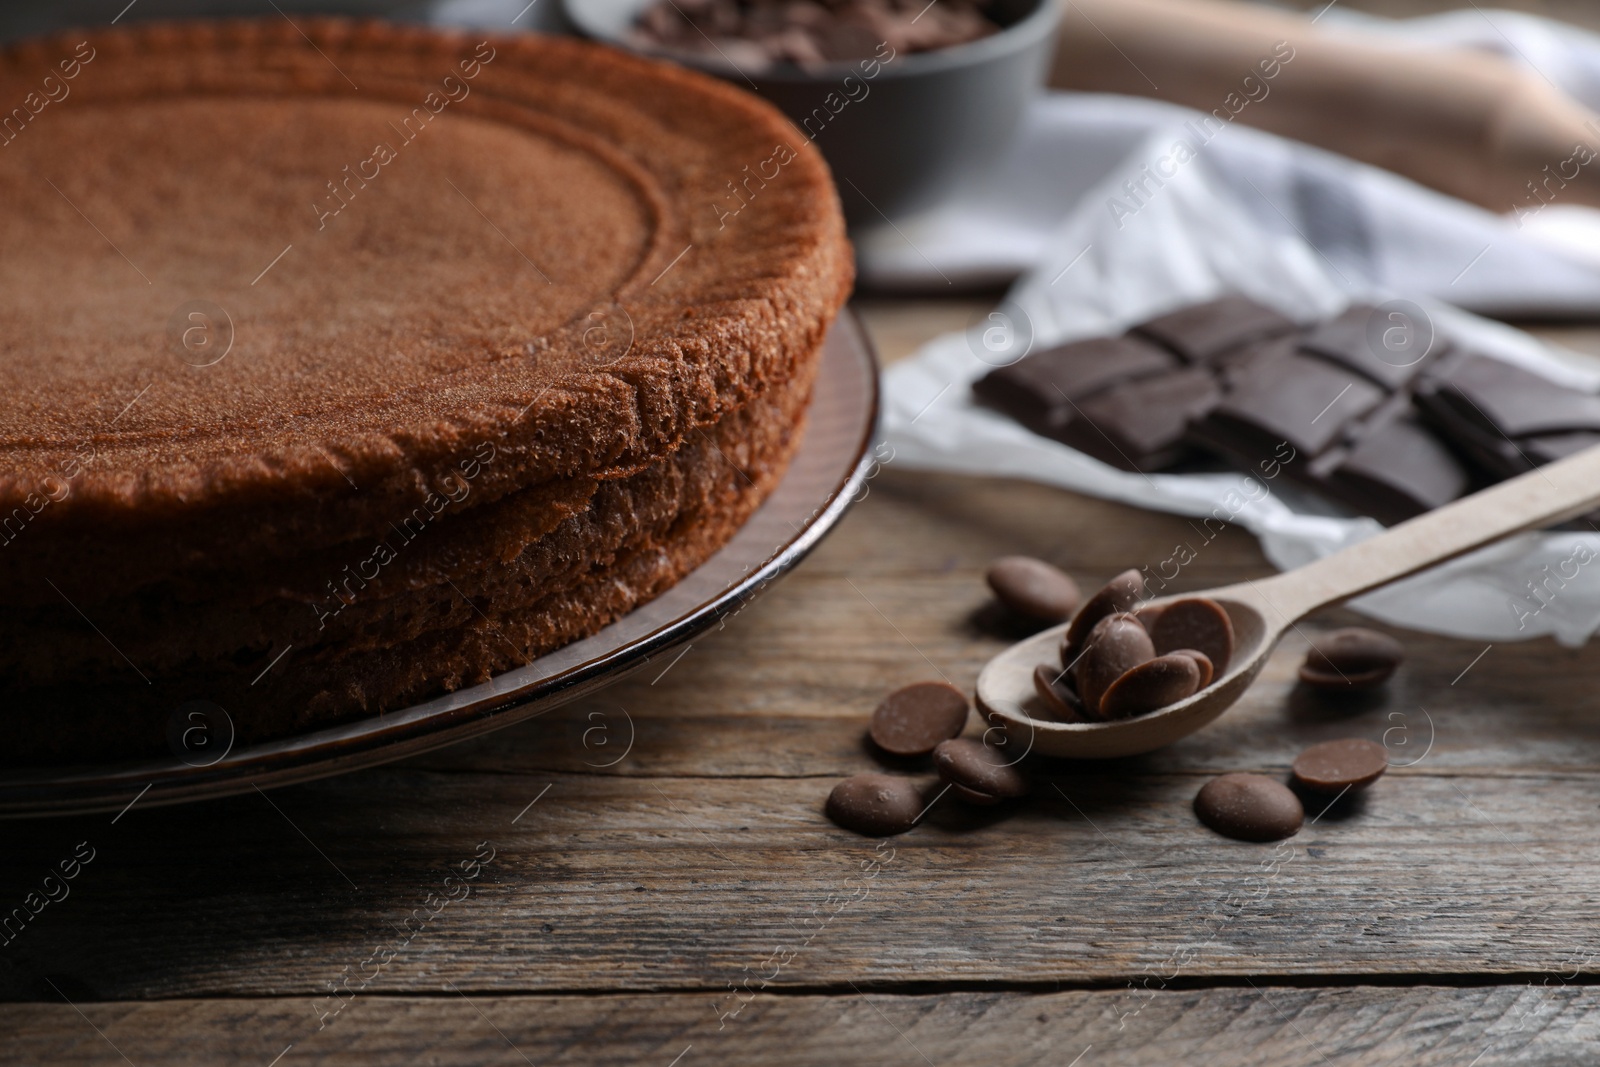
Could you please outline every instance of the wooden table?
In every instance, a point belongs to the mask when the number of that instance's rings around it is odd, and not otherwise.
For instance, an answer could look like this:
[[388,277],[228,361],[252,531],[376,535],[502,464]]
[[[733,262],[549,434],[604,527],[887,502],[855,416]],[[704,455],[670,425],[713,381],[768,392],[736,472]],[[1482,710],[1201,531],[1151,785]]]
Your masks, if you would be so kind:
[[[1126,566],[1163,559],[1196,533],[1183,521],[1023,483],[913,474],[888,464],[838,531],[791,578],[677,658],[579,704],[426,758],[328,781],[188,807],[1,826],[0,909],[19,907],[61,861],[86,856],[65,898],[51,902],[0,953],[0,1061],[19,1064],[608,1063],[687,1067],[703,1064],[1456,1064],[1593,1062],[1599,1037],[1600,905],[1600,667],[1592,653],[1541,642],[1493,646],[1402,634],[1411,657],[1380,697],[1330,704],[1291,684],[1306,639],[1286,641],[1246,700],[1213,728],[1152,756],[1106,764],[1039,763],[1028,803],[985,814],[944,799],[912,833],[881,843],[836,830],[819,812],[834,781],[875,765],[862,737],[867,713],[892,686],[940,676],[969,689],[981,664],[1006,642],[983,625],[982,567],[999,553],[1049,557],[1091,587]],[[1241,769],[1281,775],[1302,746],[1346,734],[1385,740],[1397,765],[1361,803],[1324,812],[1281,848],[1226,841],[1196,824],[1189,802],[1208,775]],[[968,317],[968,302],[871,301],[862,308],[889,357]],[[1192,589],[1270,572],[1251,537],[1233,529],[1206,546],[1180,579]],[[1355,621],[1334,612],[1306,631]]]

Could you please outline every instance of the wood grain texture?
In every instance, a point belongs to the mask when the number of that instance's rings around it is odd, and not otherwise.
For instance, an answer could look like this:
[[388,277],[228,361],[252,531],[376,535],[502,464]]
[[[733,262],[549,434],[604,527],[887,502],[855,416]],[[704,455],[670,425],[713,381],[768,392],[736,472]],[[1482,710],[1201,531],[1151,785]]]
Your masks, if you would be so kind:
[[[1161,1063],[1541,1063],[1581,1062],[1595,1037],[1593,916],[1600,901],[1600,661],[1546,641],[1492,647],[1399,632],[1409,659],[1381,694],[1332,702],[1293,683],[1307,636],[1360,619],[1345,611],[1316,616],[1282,645],[1248,698],[1212,727],[1162,752],[1104,765],[1039,762],[1030,804],[977,814],[944,797],[916,830],[883,846],[839,831],[820,817],[823,798],[838,777],[877,765],[863,741],[867,714],[889,688],[942,675],[969,691],[980,665],[1017,635],[994,620],[980,572],[993,556],[1020,551],[1054,560],[1089,588],[1129,565],[1158,564],[1182,541],[1199,549],[1172,588],[1199,589],[1271,572],[1250,536],[1232,529],[1204,542],[1188,522],[1018,482],[914,474],[889,463],[833,537],[793,575],[713,633],[597,696],[502,732],[396,766],[206,805],[0,826],[0,919],[86,840],[96,855],[0,952],[0,1062],[123,1063],[97,1027],[135,1063],[250,1063],[347,1062],[593,1063],[693,1063],[913,1063],[1072,1063]],[[1229,770],[1285,771],[1307,743],[1350,734],[1385,741],[1396,765],[1360,805],[1338,805],[1281,850],[1224,841],[1197,825],[1188,806],[1205,776]],[[486,840],[496,852],[462,900],[446,878]]]
[[0,1007],[5,1062],[85,1067],[121,1061],[117,1049],[136,1064],[184,1062],[266,1064],[288,1048],[282,1065],[425,1063],[442,1067],[532,1063],[686,1067],[709,1063],[804,1067],[825,1064],[962,1067],[1226,1063],[1232,1067],[1345,1067],[1356,1064],[1404,1064],[1410,1067],[1560,1067],[1592,1061],[1600,999],[1594,988],[1553,983],[1484,988],[1288,988],[1268,986],[1155,992],[1133,999],[1120,990],[1032,994],[994,991],[904,997],[864,985],[843,995],[757,996],[735,1017],[720,1021],[701,996],[531,997],[476,996],[388,997],[356,1002],[333,1026],[308,1032],[305,1004],[292,999],[167,1001],[128,1005],[51,1006],[33,1011]]
[[[860,980],[915,983],[1106,982],[1176,969],[1180,976],[1514,974],[1572,971],[1573,938],[1600,908],[1600,870],[1584,858],[1600,850],[1595,775],[1480,779],[1393,772],[1350,808],[1335,808],[1282,847],[1241,845],[1203,830],[1189,809],[1201,776],[1062,767],[1036,781],[1031,802],[1010,810],[973,812],[946,796],[917,829],[882,848],[831,826],[819,815],[831,778],[670,779],[554,774],[529,778],[378,770],[359,781],[277,791],[278,811],[256,796],[175,814],[133,812],[116,829],[80,828],[67,836],[99,842],[68,900],[53,904],[8,947],[10,998],[50,998],[48,980],[89,1000],[325,990],[343,974],[372,992],[428,991],[446,979],[475,992],[721,989],[730,981],[815,989]],[[491,840],[497,856],[465,898],[405,922],[480,840]],[[57,839],[14,846],[22,871],[44,871]],[[1240,767],[1282,774],[1288,759]],[[548,784],[551,788],[517,823],[512,820]],[[397,964],[371,961],[387,948]]]

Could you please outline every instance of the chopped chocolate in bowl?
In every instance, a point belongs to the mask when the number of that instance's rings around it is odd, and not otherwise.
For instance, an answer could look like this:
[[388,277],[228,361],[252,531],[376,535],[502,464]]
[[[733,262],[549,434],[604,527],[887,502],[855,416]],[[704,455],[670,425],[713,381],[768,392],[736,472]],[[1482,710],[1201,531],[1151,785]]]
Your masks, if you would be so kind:
[[[860,232],[931,210],[961,193],[989,187],[1013,144],[1028,105],[1044,83],[1064,6],[1053,0],[772,0],[557,0],[564,20],[584,36],[714,75],[781,110],[792,124],[783,157],[809,142],[824,155],[834,176],[846,220]],[[706,202],[720,235],[741,225],[749,209],[784,199],[784,178],[761,155],[726,159],[725,197]]]
[[944,0],[935,6],[911,0],[660,0],[642,9],[627,35],[627,44],[644,51],[678,53],[722,61],[756,74],[783,63],[809,69],[833,63],[878,59],[899,54],[933,51],[976,40],[997,33],[1001,27],[987,15],[988,0]]

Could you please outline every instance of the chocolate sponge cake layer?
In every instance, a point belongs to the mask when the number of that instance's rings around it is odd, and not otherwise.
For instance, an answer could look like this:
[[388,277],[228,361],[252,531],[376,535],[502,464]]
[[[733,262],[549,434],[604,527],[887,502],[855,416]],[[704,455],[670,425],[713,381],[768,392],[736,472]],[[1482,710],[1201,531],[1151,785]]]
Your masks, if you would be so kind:
[[64,89],[0,137],[0,603],[0,711],[16,763],[160,755],[166,718],[184,699],[209,699],[227,708],[246,742],[379,713],[490,677],[594,631],[669,587],[729,539],[779,479],[797,444],[823,341],[852,284],[852,265],[836,195],[819,153],[773,108],[716,80],[585,43],[532,36],[490,37],[331,19],[150,25],[27,42],[0,51],[0,95],[23,100],[48,78]]
[[166,724],[188,700],[208,700],[226,709],[244,744],[393,709],[488,678],[599,629],[668,588],[727,542],[780,479],[802,436],[809,382],[799,382],[781,402],[756,402],[644,471],[599,485],[592,503],[528,544],[514,559],[425,588],[349,604],[390,625],[291,648],[279,661],[279,648],[259,645],[254,613],[238,615],[234,632],[219,620],[211,652],[187,655],[198,644],[182,606],[158,607],[153,617],[167,619],[177,632],[138,638],[118,632],[117,645],[140,665],[138,673],[99,637],[100,650],[57,624],[8,628],[7,638],[26,642],[54,665],[51,685],[9,679],[2,726],[17,743],[0,751],[0,765],[31,765],[166,755]]
[[[415,28],[308,20],[295,29],[282,20],[111,30],[12,48],[0,65],[0,94],[21,99],[71,55],[87,54],[67,96],[0,149],[0,295],[7,323],[0,344],[0,594],[22,573],[90,567],[108,587],[128,590],[191,568],[218,568],[382,532],[389,518],[449,492],[473,458],[495,449],[472,480],[469,508],[556,478],[620,476],[645,467],[810,361],[849,287],[852,270],[836,196],[820,156],[773,108],[710,78],[579,42],[530,36],[480,39]],[[732,222],[716,209],[747,180],[761,191]]]
[[[134,679],[129,660],[148,678],[179,678],[186,672],[254,675],[280,650],[293,645],[297,661],[332,658],[412,640],[431,631],[473,624],[481,601],[531,602],[575,584],[594,561],[612,558],[650,532],[664,538],[683,513],[712,510],[720,483],[742,472],[760,485],[786,462],[811,392],[808,372],[731,414],[670,456],[627,478],[575,485],[558,508],[541,486],[478,509],[441,515],[408,538],[397,521],[385,539],[340,545],[309,558],[268,562],[252,571],[197,574],[122,597],[98,599],[89,585],[65,575],[55,603],[0,615],[0,678],[17,687]],[[529,514],[556,518],[545,526],[529,522]],[[730,506],[743,506],[743,498],[727,497]]]

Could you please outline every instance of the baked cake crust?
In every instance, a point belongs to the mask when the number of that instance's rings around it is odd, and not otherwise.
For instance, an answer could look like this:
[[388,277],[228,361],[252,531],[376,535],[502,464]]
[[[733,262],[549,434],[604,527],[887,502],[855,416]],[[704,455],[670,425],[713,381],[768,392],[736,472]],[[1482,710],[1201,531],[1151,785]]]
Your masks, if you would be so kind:
[[[120,29],[14,47],[0,69],[0,99],[22,98],[79,48],[91,50],[66,99],[0,148],[0,270],[9,318],[0,346],[1,517],[23,507],[50,537],[15,538],[4,551],[53,570],[94,550],[106,523],[115,523],[143,574],[253,558],[290,540],[305,545],[370,534],[452,482],[483,441],[496,443],[496,459],[473,480],[472,505],[557,477],[622,475],[645,467],[812,357],[852,278],[836,197],[820,155],[771,107],[707,77],[581,42],[534,37],[479,39],[417,28],[327,20],[278,20]],[[172,349],[169,319],[196,299],[220,305],[233,321],[236,349],[214,366],[193,367]],[[757,194],[730,220],[740,182]],[[379,166],[372,142],[392,147],[395,159]]]
[[44,91],[49,101],[0,133],[0,295],[8,323],[0,347],[0,594],[13,611],[0,624],[0,713],[15,744],[0,762],[60,762],[160,754],[173,710],[196,698],[224,705],[245,743],[379,712],[478,681],[593,632],[669,587],[726,542],[778,481],[798,445],[824,335],[847,296],[853,272],[836,195],[818,152],[773,109],[717,80],[570,39],[470,36],[395,25],[319,19],[153,25],[21,43],[0,55],[0,101]]

